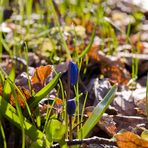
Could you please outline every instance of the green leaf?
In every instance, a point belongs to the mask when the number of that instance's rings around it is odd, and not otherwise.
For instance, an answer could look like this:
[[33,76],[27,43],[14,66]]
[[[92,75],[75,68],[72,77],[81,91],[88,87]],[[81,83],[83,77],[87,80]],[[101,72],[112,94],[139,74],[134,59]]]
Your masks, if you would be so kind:
[[60,121],[56,119],[52,119],[50,120],[49,120],[48,124],[45,131],[46,131],[46,136],[48,140],[52,142],[53,141],[57,142],[58,141],[62,140],[63,137],[66,131],[66,125]]
[[144,140],[148,141],[148,130],[146,128],[141,134],[141,138]]
[[79,138],[85,138],[89,133],[92,129],[97,123],[100,119],[105,111],[108,107],[109,105],[112,101],[116,91],[117,87],[118,86],[114,85],[104,98],[94,109],[91,116],[89,117],[79,132],[78,135]]
[[93,31],[91,37],[90,41],[88,45],[84,50],[79,56],[78,58],[81,59],[79,58],[84,58],[87,53],[88,53],[92,46],[94,39],[96,30],[96,26],[95,26]]
[[[16,112],[16,109],[12,106],[4,99],[0,96],[0,109],[1,115],[8,119],[10,122],[20,129],[21,129],[21,125],[19,117]],[[25,117],[24,118],[24,123],[23,121],[24,125],[25,133],[33,140],[35,141],[37,139],[42,139],[44,138],[44,134],[33,125],[27,121]]]
[[8,80],[9,78],[13,83],[15,79],[15,67],[14,65],[9,74],[9,75],[6,80],[4,84],[3,96],[7,101],[8,99],[10,94],[12,90],[11,91],[11,87]]
[[28,106],[32,107],[36,107],[41,100],[42,99],[49,94],[50,91],[54,88],[58,81],[60,77],[60,74],[57,74],[48,84],[33,96],[30,103],[29,102],[30,105]]
[[39,139],[37,140],[31,144],[30,148],[43,148],[43,140]]

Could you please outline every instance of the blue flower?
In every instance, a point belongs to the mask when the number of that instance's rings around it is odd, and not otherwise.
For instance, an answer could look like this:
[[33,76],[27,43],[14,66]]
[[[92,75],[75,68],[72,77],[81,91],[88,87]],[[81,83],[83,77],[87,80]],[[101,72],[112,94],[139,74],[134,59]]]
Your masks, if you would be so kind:
[[75,112],[76,106],[76,104],[75,99],[69,99],[67,102],[67,108],[66,106],[67,112],[71,117]]
[[72,86],[75,85],[78,79],[78,68],[76,64],[74,62],[70,61],[69,63],[70,77],[70,83]]

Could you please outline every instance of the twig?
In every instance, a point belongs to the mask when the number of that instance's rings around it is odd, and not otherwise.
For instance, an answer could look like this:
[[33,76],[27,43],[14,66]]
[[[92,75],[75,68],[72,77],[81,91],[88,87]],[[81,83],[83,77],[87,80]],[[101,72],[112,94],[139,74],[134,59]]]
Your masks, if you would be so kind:
[[137,58],[141,60],[148,60],[148,55],[144,54],[139,54],[125,53],[119,53],[118,52],[117,57],[132,58]]
[[115,115],[117,116],[112,116],[114,117],[120,121],[126,121],[130,122],[133,121],[137,123],[137,122],[140,123],[147,123],[147,118],[145,117],[135,116],[131,116],[119,115]]
[[[91,144],[103,144],[117,146],[116,142],[110,139],[98,137],[95,136],[93,137],[80,140],[78,139],[71,140],[73,141],[66,140],[67,145],[71,146],[69,145],[75,145],[88,144],[88,145]],[[59,146],[59,144],[55,144],[50,147],[54,148],[58,148]]]
[[60,11],[58,7],[58,6],[54,0],[52,0],[52,2],[55,8],[56,13],[57,13],[60,24],[64,25],[64,19],[63,19]]

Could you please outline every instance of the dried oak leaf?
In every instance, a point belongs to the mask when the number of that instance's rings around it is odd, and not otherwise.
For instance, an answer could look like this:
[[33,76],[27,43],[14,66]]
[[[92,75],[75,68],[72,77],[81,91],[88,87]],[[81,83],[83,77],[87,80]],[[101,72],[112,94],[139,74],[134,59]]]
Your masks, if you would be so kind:
[[116,141],[117,139],[117,144],[119,148],[148,148],[148,141],[144,140],[139,136],[131,132],[128,131],[120,134],[115,135]]
[[35,72],[31,79],[31,83],[34,89],[35,88],[37,90],[41,89],[44,85],[47,78],[52,72],[52,66],[48,65],[44,66],[41,66],[36,68]]
[[115,57],[108,57],[103,53],[100,51],[99,52],[98,46],[93,45],[88,55],[90,60],[95,62],[99,64],[97,65],[100,65],[100,70],[102,74],[103,74],[105,78],[109,78],[109,80],[111,83],[126,84],[127,84],[130,79],[130,75],[128,71],[125,68],[124,63],[121,62],[121,60]]
[[[27,102],[31,97],[31,92],[27,89],[26,89],[23,87],[18,86],[19,89],[22,94],[22,95],[17,91],[16,92],[17,98],[19,103],[22,108],[25,108],[25,103],[24,98]],[[15,103],[13,94],[11,94],[9,100],[11,105],[14,106],[15,106]],[[23,95],[23,97],[21,96]]]

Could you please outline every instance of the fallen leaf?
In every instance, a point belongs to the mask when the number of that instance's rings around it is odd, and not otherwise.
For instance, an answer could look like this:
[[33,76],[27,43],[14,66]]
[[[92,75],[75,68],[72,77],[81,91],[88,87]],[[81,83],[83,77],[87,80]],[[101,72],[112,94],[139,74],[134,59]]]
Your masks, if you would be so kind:
[[101,119],[98,123],[97,125],[111,137],[117,133],[117,130],[116,123],[114,122],[112,117],[106,114],[107,115],[103,115]]
[[127,84],[129,80],[128,74],[128,72],[126,76],[126,71],[125,73],[123,67],[118,66],[118,64],[115,65],[111,65],[103,66],[101,70],[101,71],[104,76],[105,77],[109,78],[109,81],[114,84],[116,83],[123,84]]
[[148,141],[144,140],[139,136],[131,132],[127,132],[129,131],[119,134],[115,135],[116,141],[117,139],[117,144],[119,148],[148,148]]
[[32,85],[41,84],[39,85],[44,86],[45,81],[50,74],[51,74],[52,70],[52,66],[48,65],[44,66],[41,66],[37,68],[36,69],[34,74],[31,79],[31,80]]
[[58,113],[61,113],[62,111],[63,104],[63,100],[59,98],[54,98],[56,99],[55,102],[55,108]]
[[[105,113],[97,124],[98,127],[106,133],[109,135],[107,136],[111,136],[111,137],[116,134],[117,131],[116,124],[113,120],[113,117],[106,114]],[[87,115],[89,118],[91,116],[94,109],[94,106],[89,106],[85,108],[85,113],[84,111],[85,115]]]
[[145,116],[147,115],[146,112],[146,98],[144,98],[142,99],[137,101],[136,104],[137,107],[135,108],[137,112],[137,114]]
[[[25,103],[24,99],[27,101],[28,100],[31,98],[31,92],[27,89],[26,89],[23,87],[18,86],[19,89],[22,94],[22,95],[17,91],[16,92],[17,98],[19,103],[22,108],[25,108]],[[14,106],[15,106],[15,103],[13,93],[12,95],[11,93],[10,98],[9,100],[11,105]],[[23,94],[24,98],[22,98],[22,96]]]
[[123,62],[118,58],[110,56],[110,57],[105,55],[105,54],[101,52],[97,46],[93,45],[89,53],[88,54],[90,60],[98,64],[100,68],[101,73],[103,74],[105,78],[108,78],[111,83],[116,84],[114,83],[123,84],[127,84],[130,78],[130,74],[129,73],[125,68],[125,66]]

